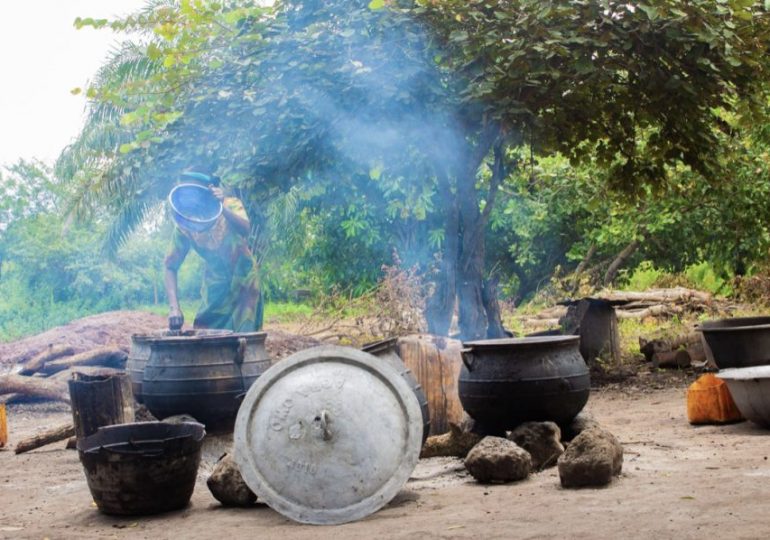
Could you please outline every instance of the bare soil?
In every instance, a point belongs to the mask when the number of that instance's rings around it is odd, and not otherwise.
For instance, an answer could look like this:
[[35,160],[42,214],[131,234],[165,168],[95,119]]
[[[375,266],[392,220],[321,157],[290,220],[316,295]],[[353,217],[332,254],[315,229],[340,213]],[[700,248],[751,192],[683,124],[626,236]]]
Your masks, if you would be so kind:
[[[68,406],[54,403],[8,404],[9,448],[0,449],[0,538],[303,538],[545,538],[699,538],[721,533],[732,538],[767,538],[766,501],[770,493],[770,432],[746,422],[725,426],[692,427],[687,423],[684,402],[686,386],[698,375],[684,371],[652,371],[642,362],[610,371],[591,374],[602,387],[593,389],[587,410],[625,444],[624,473],[607,488],[575,490],[561,489],[556,468],[532,475],[526,481],[505,485],[479,485],[467,475],[460,460],[449,458],[422,459],[401,493],[386,508],[359,522],[333,527],[315,527],[296,524],[264,506],[247,509],[223,508],[209,493],[205,481],[217,459],[231,447],[231,436],[207,437],[197,484],[190,504],[185,510],[149,517],[117,518],[100,514],[93,503],[76,452],[63,449],[63,442],[18,456],[11,451],[16,442],[45,428],[66,422],[71,418]],[[165,317],[138,312],[115,312],[93,316],[14,343],[0,344],[0,372],[8,370],[52,344],[70,344],[78,352],[113,343],[129,350],[131,334],[156,331],[165,327]],[[267,349],[274,359],[318,343],[315,339],[296,335],[283,326],[268,329]]]
[[[422,460],[401,493],[382,510],[359,522],[329,528],[295,524],[264,505],[251,509],[222,508],[210,494],[204,482],[213,463],[229,445],[227,438],[210,438],[204,450],[204,460],[191,503],[185,510],[149,517],[117,518],[100,514],[92,502],[76,452],[55,445],[17,456],[10,449],[0,450],[0,538],[280,538],[284,539],[353,538],[699,538],[709,537],[758,538],[768,537],[767,502],[770,492],[770,432],[746,422],[724,426],[693,427],[687,423],[684,400],[686,379],[677,384],[651,385],[633,382],[593,391],[586,410],[621,439],[625,449],[624,473],[609,486],[601,489],[566,490],[560,487],[556,468],[538,473],[524,481],[505,485],[477,485],[463,470],[461,460],[438,458]],[[9,406],[10,445],[42,428],[67,421],[70,413],[65,405],[41,403]]]

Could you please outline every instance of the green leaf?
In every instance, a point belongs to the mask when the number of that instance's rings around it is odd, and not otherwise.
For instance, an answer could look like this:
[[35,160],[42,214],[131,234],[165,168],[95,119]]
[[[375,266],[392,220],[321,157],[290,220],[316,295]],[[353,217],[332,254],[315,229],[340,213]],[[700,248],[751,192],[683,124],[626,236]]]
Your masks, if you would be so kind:
[[385,0],[373,0],[368,4],[368,8],[371,10],[378,10],[384,8],[386,4],[385,5]]

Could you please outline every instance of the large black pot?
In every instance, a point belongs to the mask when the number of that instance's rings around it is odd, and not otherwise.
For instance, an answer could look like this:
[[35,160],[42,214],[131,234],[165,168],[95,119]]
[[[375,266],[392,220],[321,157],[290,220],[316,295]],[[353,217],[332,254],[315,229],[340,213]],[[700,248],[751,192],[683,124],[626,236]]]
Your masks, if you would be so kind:
[[751,367],[770,364],[770,315],[760,317],[751,317],[731,318],[707,321],[700,325],[698,329],[702,334],[707,358],[713,362],[719,369]]
[[107,514],[128,515],[152,514],[182,508],[188,504],[194,489],[201,455],[201,447],[205,432],[202,424],[194,423],[168,424],[160,422],[147,422],[114,425],[99,428],[94,435],[78,439],[77,446],[90,491],[99,510]]
[[568,423],[580,412],[587,402],[590,390],[590,379],[588,367],[579,352],[579,336],[543,336],[539,337],[487,340],[464,343],[463,356],[464,365],[459,376],[459,397],[465,411],[485,428],[491,431],[502,431],[514,428],[525,421],[553,421],[562,425]]
[[167,336],[148,339],[150,354],[143,373],[142,392],[144,405],[158,418],[181,414],[188,414],[205,424],[210,431],[231,429],[243,397],[252,384],[271,364],[264,346],[265,332],[206,335],[180,336]]

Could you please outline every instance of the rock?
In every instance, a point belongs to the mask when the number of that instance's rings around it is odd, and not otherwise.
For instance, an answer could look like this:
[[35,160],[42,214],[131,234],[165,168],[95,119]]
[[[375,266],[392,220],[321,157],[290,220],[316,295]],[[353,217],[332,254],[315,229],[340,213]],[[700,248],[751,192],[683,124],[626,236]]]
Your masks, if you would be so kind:
[[213,496],[221,503],[225,506],[247,507],[255,504],[257,500],[256,496],[250,489],[244,481],[238,468],[231,454],[225,454],[216,464],[212,473],[207,480],[207,485]]
[[420,458],[438,457],[457,457],[464,458],[472,448],[482,440],[483,435],[476,433],[475,427],[475,423],[467,414],[460,425],[450,422],[450,432],[440,435],[428,437],[422,449]]
[[573,488],[591,486],[602,486],[610,483],[613,477],[621,473],[623,458],[623,447],[614,435],[607,431],[598,427],[589,427],[576,436],[558,460],[558,470],[562,486],[566,488]]
[[512,431],[508,438],[529,453],[532,459],[532,469],[537,470],[555,466],[558,458],[564,451],[564,447],[561,443],[561,430],[555,422],[529,422],[522,424]]
[[580,412],[572,421],[572,422],[562,427],[562,441],[570,441],[572,440],[583,431],[588,428],[595,427],[600,428],[599,424],[591,414],[587,412]]
[[500,437],[486,436],[468,453],[464,463],[467,470],[478,481],[484,483],[503,483],[525,479],[530,473],[532,466],[530,454],[510,440]]

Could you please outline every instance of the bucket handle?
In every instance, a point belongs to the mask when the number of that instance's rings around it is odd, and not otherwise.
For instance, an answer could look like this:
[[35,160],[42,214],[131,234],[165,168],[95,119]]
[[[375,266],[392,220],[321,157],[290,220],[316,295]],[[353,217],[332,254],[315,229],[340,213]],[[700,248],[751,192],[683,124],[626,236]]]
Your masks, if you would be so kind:
[[464,348],[460,350],[461,356],[463,362],[469,371],[473,371],[473,368],[476,362],[475,358],[473,354],[473,348]]

